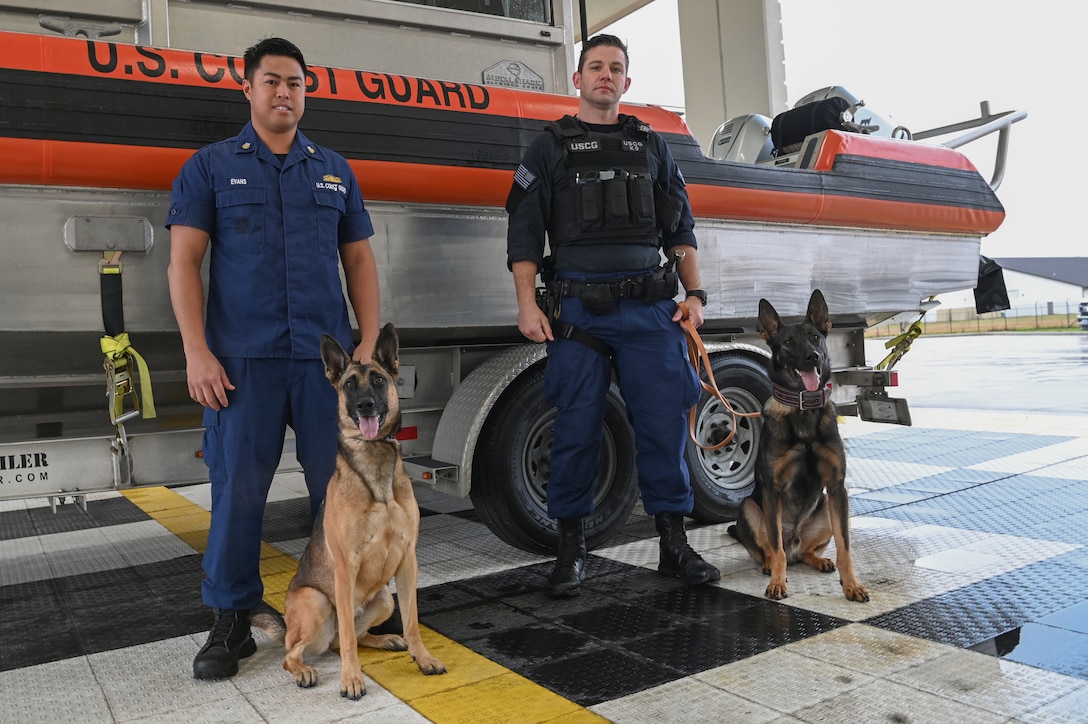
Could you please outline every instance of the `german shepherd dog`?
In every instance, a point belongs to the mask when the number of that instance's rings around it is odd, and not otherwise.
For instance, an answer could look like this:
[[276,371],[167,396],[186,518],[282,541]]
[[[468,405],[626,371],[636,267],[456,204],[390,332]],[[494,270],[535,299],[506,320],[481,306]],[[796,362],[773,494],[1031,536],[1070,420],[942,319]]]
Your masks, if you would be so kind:
[[[837,426],[837,412],[827,387],[831,372],[826,343],[831,324],[823,294],[817,289],[811,294],[805,319],[798,324],[784,325],[772,305],[765,299],[759,300],[758,327],[761,338],[770,346],[772,395],[763,408],[762,435],[756,461],[755,490],[743,503],[736,524],[728,529],[770,577],[765,596],[777,600],[787,597],[786,564],[802,561],[822,572],[834,572],[838,566],[842,588],[847,599],[862,602],[870,600],[868,591],[857,579],[849,548],[849,507],[845,482],[845,451]],[[834,535],[837,552],[836,563],[822,555]]]
[[[287,593],[283,619],[265,613],[253,616],[253,624],[287,647],[283,667],[293,674],[299,687],[313,687],[317,682],[316,671],[304,662],[304,654],[317,655],[331,648],[339,649],[341,660],[340,696],[358,701],[366,692],[357,649],[359,645],[394,651],[408,651],[424,674],[445,674],[446,667],[426,649],[420,637],[416,600],[418,565],[416,554],[420,514],[394,433],[401,426],[396,382],[399,365],[399,340],[391,322],[381,330],[372,364],[357,364],[331,336],[322,335],[321,354],[328,378],[338,392],[339,438],[336,466],[312,534]],[[403,635],[369,633],[369,629],[389,619],[395,608],[389,582],[394,577],[403,623]]]

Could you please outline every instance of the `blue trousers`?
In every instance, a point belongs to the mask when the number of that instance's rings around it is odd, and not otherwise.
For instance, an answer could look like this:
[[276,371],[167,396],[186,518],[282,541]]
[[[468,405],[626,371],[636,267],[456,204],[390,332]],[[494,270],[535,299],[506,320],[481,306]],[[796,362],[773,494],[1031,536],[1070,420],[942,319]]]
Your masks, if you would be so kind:
[[220,359],[235,389],[228,393],[229,406],[217,411],[205,408],[204,419],[203,457],[209,469],[212,496],[210,528],[202,565],[206,576],[202,586],[203,603],[214,608],[244,610],[254,608],[264,596],[259,567],[264,511],[269,489],[281,455],[287,425],[295,431],[296,457],[304,469],[313,519],[317,516],[335,465],[338,430],[336,393],[324,374],[324,364],[319,360],[251,359]]
[[671,320],[677,305],[670,299],[648,304],[640,300],[621,300],[613,311],[604,315],[589,315],[576,297],[562,300],[560,319],[596,336],[614,348],[613,361],[575,340],[561,339],[548,343],[545,396],[557,408],[547,497],[548,513],[551,518],[576,519],[592,514],[597,481],[606,397],[611,381],[614,361],[620,389],[636,439],[638,481],[645,512],[651,516],[661,512],[691,513],[694,503],[687,467],[683,457],[687,436],[687,413],[701,396],[701,385],[686,355],[686,340],[680,326]]

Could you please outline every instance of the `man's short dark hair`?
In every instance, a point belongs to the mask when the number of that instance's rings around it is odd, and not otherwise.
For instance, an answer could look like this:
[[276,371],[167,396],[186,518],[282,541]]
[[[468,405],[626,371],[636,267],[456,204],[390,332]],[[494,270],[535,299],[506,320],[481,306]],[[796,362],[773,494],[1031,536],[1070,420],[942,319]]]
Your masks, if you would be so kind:
[[625,65],[625,69],[629,67],[629,59],[627,47],[623,41],[616,36],[607,34],[599,34],[584,42],[580,53],[578,65],[578,72],[582,73],[587,52],[594,47],[603,46],[617,47],[623,52]]
[[244,61],[244,77],[252,83],[254,74],[265,56],[279,56],[286,57],[296,60],[300,65],[304,74],[307,69],[302,53],[298,47],[290,41],[281,38],[273,37],[260,40],[246,50],[243,57]]

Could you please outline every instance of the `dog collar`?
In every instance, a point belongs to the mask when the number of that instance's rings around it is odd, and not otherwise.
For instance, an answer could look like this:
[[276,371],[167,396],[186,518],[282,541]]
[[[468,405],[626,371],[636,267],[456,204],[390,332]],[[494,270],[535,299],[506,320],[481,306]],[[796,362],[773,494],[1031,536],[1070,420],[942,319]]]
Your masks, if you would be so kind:
[[795,392],[772,382],[772,396],[778,401],[792,408],[804,410],[821,408],[829,401],[831,393],[831,387],[829,383],[819,390]]

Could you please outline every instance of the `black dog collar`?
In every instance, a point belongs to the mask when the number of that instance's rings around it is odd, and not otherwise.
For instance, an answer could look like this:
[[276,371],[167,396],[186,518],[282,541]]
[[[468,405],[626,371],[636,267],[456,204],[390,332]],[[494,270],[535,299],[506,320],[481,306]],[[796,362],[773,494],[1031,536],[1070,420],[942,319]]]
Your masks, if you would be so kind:
[[822,408],[829,401],[831,394],[831,388],[830,383],[819,390],[795,392],[772,382],[772,396],[778,401],[790,407],[802,410]]

